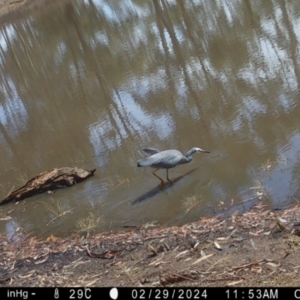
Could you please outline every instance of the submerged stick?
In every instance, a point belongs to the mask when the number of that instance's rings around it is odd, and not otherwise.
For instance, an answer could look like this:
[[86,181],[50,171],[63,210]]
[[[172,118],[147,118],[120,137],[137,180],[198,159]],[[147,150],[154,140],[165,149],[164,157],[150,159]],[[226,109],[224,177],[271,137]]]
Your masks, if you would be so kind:
[[88,170],[78,168],[64,167],[62,168],[56,168],[52,170],[43,172],[28,181],[25,185],[18,189],[9,193],[7,197],[0,202],[0,206],[6,204],[12,201],[20,201],[24,199],[32,196],[38,194],[48,191],[72,186],[77,183],[81,182],[94,175],[96,169]]

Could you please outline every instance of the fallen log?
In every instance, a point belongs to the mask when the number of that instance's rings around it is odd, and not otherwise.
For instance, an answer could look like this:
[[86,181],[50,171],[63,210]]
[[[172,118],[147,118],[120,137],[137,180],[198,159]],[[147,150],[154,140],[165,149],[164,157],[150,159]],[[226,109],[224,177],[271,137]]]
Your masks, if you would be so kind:
[[96,169],[90,170],[86,170],[78,168],[64,167],[62,168],[56,168],[52,170],[43,172],[36,176],[30,180],[23,186],[17,190],[13,191],[4,199],[0,202],[0,206],[6,204],[12,201],[20,201],[26,198],[28,198],[34,195],[53,190],[72,186],[77,183],[81,182],[94,175]]

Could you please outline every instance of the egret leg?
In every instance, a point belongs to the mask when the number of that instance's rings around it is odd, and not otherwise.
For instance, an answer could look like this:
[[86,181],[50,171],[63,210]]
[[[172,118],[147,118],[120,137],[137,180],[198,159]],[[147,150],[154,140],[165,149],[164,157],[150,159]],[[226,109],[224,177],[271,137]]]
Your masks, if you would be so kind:
[[151,173],[158,178],[161,182],[160,187],[161,190],[163,190],[164,186],[165,183],[163,179],[156,174],[156,172],[160,169],[156,169]]
[[170,184],[174,183],[169,179],[168,174],[168,169],[166,169],[167,179]]

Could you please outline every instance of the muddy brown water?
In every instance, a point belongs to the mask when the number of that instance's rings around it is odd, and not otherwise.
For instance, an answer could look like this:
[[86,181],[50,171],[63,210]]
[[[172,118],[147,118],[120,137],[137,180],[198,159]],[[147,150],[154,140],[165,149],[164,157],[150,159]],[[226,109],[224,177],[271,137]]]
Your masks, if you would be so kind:
[[[51,6],[47,11],[36,10],[0,27],[0,199],[4,198],[13,188],[17,188],[39,173],[56,167],[71,166],[97,169],[95,176],[71,188],[59,190],[51,195],[38,195],[16,205],[10,204],[0,208],[0,232],[12,235],[19,229],[41,235],[66,235],[95,225],[97,231],[135,226],[150,222],[166,225],[187,223],[203,216],[220,212],[226,206],[260,196],[266,204],[280,209],[298,201],[299,195],[300,112],[299,97],[300,1],[157,1],[148,1],[75,1]],[[156,187],[159,183],[148,168],[137,168],[136,161],[144,156],[141,148],[178,149],[184,153],[195,146],[210,150],[211,154],[195,154],[192,162],[170,170],[169,175],[176,182],[162,192]],[[165,170],[158,173],[165,178]],[[242,204],[243,209],[250,208]]]

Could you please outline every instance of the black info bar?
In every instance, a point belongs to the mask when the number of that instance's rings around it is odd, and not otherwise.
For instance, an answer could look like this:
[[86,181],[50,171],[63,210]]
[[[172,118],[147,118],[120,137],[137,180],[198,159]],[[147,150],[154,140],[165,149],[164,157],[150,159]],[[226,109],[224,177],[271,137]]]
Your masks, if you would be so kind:
[[211,299],[225,300],[244,299],[290,299],[300,299],[300,288],[279,288],[273,287],[267,288],[239,288],[229,287],[215,288],[211,287],[207,288],[187,287],[183,288],[161,287],[136,287],[126,288],[122,287],[100,288],[92,288],[86,287],[78,288],[26,288],[2,287],[0,290],[0,299],[17,299],[32,300],[30,299],[40,300],[44,298],[57,300],[61,299],[65,300],[70,299],[86,299],[90,300],[95,299],[99,299],[103,300],[108,299],[137,299],[146,300],[154,299],[158,300],[163,299],[200,299],[208,300]]

